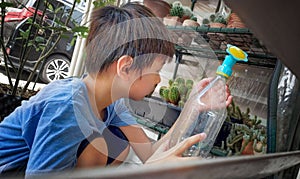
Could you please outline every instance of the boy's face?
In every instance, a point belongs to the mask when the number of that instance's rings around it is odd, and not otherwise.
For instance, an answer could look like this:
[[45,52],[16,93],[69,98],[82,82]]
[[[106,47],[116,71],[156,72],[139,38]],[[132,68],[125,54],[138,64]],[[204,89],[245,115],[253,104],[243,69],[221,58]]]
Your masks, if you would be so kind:
[[130,88],[129,95],[130,98],[136,100],[140,100],[144,98],[146,96],[152,93],[157,85],[161,80],[160,75],[159,73],[165,63],[165,60],[160,57],[156,57],[151,67],[144,68],[142,71],[142,75],[140,71],[136,71],[136,79],[133,83]]

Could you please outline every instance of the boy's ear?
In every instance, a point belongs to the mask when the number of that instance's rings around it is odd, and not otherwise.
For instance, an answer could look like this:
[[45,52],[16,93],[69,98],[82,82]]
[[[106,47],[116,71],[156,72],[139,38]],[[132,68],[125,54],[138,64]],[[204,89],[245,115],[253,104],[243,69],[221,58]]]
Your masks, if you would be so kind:
[[122,77],[120,78],[128,79],[129,71],[129,70],[133,63],[133,58],[131,56],[125,55],[123,56],[122,56],[118,59],[117,64],[117,72],[118,76]]

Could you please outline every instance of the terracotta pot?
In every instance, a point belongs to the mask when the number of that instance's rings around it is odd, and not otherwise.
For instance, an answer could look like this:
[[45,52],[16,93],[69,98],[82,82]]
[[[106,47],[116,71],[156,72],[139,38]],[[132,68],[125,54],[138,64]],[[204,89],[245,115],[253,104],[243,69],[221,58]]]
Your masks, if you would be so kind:
[[185,21],[184,19],[182,26],[195,27],[197,27],[201,25],[195,21],[190,19],[186,19]]
[[237,15],[236,13],[231,13],[228,20],[227,28],[246,28],[246,27],[245,25]]
[[[179,38],[179,42],[183,45],[186,46],[190,46],[193,40],[198,34],[196,31],[188,31],[184,33],[182,33],[181,38],[180,40]],[[190,19],[185,19],[182,25],[182,26],[191,27],[197,27],[201,25],[195,21]]]
[[214,22],[215,23],[209,23],[209,26],[213,28],[225,28],[226,26],[226,25],[222,23],[218,23]]
[[166,17],[169,13],[171,8],[171,5],[168,3],[162,0],[144,0],[144,5],[150,9],[156,16],[162,18]]
[[[251,142],[249,142],[241,153],[243,155],[254,155],[253,142],[252,140]],[[243,145],[245,141],[243,139],[242,144]]]
[[182,23],[186,20],[190,19],[190,17],[188,16],[184,16],[180,18],[180,20]]
[[163,18],[163,23],[167,26],[176,26],[181,25],[181,22],[179,17],[177,16],[167,16]]

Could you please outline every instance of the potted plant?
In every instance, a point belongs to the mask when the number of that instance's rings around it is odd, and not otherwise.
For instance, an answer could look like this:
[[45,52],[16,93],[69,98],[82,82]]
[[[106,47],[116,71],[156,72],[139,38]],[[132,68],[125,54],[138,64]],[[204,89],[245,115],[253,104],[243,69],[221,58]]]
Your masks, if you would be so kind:
[[228,115],[227,119],[232,125],[229,133],[226,139],[225,143],[225,147],[229,155],[248,155],[261,154],[266,153],[267,144],[266,141],[267,137],[266,136],[266,127],[260,124],[262,121],[255,116],[253,117],[250,116],[250,110],[251,109],[247,108],[246,112],[242,112],[238,106],[233,102],[231,105],[227,107]]
[[147,118],[154,122],[161,124],[168,127],[171,127],[178,117],[185,103],[188,98],[192,88],[194,84],[193,80],[181,77],[177,77],[175,80],[171,79],[168,82],[168,86],[161,86],[159,89],[159,96],[149,96],[140,101],[136,101],[130,100],[127,101],[127,105],[130,111],[134,114],[140,117]]
[[168,15],[163,18],[163,21],[165,25],[170,26],[176,26],[186,24],[183,26],[193,26],[191,27],[199,26],[199,23],[197,23],[197,18],[194,14],[189,7],[185,6],[182,5],[180,1],[176,1],[171,4],[171,6]]
[[223,15],[219,13],[214,13],[216,14],[211,14],[208,18],[204,18],[202,21],[202,24],[210,27],[217,28],[225,28],[227,24],[227,20]]

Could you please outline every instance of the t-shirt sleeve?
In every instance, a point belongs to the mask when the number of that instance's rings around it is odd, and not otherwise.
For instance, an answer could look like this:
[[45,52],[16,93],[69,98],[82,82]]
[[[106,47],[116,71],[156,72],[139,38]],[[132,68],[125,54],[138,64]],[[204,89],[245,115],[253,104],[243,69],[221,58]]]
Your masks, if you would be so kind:
[[33,176],[49,172],[60,171],[65,169],[69,169],[75,166],[77,157],[76,157],[79,141],[83,141],[84,137],[78,126],[78,123],[74,114],[74,110],[72,104],[66,104],[62,105],[57,102],[50,102],[44,107],[40,117],[40,120],[36,129],[34,140],[32,144],[30,151],[30,155],[26,171],[26,176]]
[[111,114],[112,120],[111,118],[110,125],[111,125],[119,127],[131,125],[137,124],[135,117],[131,114],[129,110],[125,104],[125,103],[124,99],[121,99],[117,101],[111,106],[110,110],[112,110],[111,112],[112,116]]

